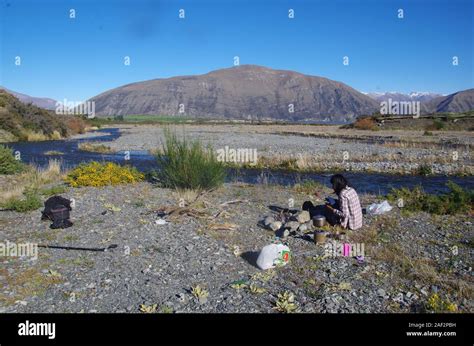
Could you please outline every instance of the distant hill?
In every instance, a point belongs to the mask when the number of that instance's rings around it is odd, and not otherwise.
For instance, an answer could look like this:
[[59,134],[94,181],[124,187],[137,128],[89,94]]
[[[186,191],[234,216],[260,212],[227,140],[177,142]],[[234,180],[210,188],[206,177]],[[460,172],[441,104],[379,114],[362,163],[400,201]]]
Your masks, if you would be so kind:
[[427,102],[432,100],[443,95],[435,93],[425,92],[412,92],[407,94],[403,93],[393,92],[389,92],[381,93],[373,92],[371,93],[366,93],[366,95],[379,102],[388,101],[390,98],[393,101],[414,101]]
[[34,97],[24,94],[10,90],[6,88],[0,86],[0,89],[3,89],[17,98],[22,102],[26,104],[30,104],[30,103],[38,107],[49,110],[55,110],[57,101],[53,99],[49,98],[46,98]]
[[57,139],[68,136],[69,134],[83,132],[85,125],[83,120],[75,116],[57,115],[51,111],[43,109],[31,104],[26,104],[20,101],[19,99],[3,89],[0,89],[0,142],[5,142],[23,140],[36,140]]
[[165,79],[157,79],[129,84],[105,92],[90,99],[95,102],[95,114],[100,117],[143,114],[182,116],[199,118],[259,120],[276,120],[314,122],[345,122],[354,120],[358,115],[371,114],[379,109],[379,104],[374,100],[343,83],[320,77],[306,75],[292,71],[278,70],[252,65],[244,65],[213,71],[203,75],[174,77]]
[[455,113],[459,112],[466,112],[474,110],[474,88],[461,91],[457,92],[449,95],[436,98],[424,104],[425,112],[436,113],[440,113],[451,112]]

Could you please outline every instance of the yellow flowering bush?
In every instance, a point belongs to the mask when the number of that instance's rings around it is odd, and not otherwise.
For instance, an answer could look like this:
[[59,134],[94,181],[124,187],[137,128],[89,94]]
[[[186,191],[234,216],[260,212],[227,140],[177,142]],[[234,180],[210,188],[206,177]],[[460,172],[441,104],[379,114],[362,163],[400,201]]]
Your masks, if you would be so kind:
[[138,182],[144,180],[144,174],[140,173],[136,168],[128,166],[123,166],[110,162],[100,163],[96,161],[85,164],[81,164],[67,174],[66,180],[72,187],[87,186],[99,187],[109,185],[114,185]]
[[429,298],[427,302],[427,306],[428,310],[439,313],[442,312],[456,312],[457,310],[457,305],[453,303],[452,303],[448,300],[443,300],[438,294],[434,293]]

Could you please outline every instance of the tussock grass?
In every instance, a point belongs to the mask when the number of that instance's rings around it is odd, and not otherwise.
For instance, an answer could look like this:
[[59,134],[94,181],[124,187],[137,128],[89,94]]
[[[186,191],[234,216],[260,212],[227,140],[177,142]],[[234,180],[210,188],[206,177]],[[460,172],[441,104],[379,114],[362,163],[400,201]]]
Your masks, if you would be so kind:
[[21,211],[35,210],[38,204],[39,196],[39,190],[46,184],[55,183],[63,179],[63,173],[61,170],[61,163],[57,160],[50,160],[48,166],[43,169],[33,166],[27,166],[23,172],[8,176],[4,176],[2,182],[0,189],[0,208]]
[[158,178],[163,186],[177,189],[204,190],[210,190],[219,186],[224,182],[225,174],[225,168],[223,164],[217,160],[211,147],[205,148],[200,141],[188,141],[185,136],[180,139],[168,129],[165,129],[165,142],[162,149],[162,154],[156,155],[160,170],[158,173]]

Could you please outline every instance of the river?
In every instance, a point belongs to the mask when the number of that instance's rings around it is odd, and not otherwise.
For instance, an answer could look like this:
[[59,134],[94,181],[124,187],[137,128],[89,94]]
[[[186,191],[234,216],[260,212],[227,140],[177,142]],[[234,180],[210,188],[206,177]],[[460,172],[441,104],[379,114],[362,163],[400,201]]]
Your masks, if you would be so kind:
[[[82,162],[97,161],[110,161],[122,164],[126,163],[134,166],[143,171],[158,169],[155,158],[146,151],[130,151],[128,161],[124,152],[105,154],[82,151],[78,149],[78,144],[82,142],[101,142],[112,141],[120,136],[119,128],[108,128],[96,131],[104,134],[95,137],[87,138],[32,142],[21,142],[7,143],[6,145],[19,152],[23,162],[35,164],[42,167],[48,164],[49,160],[55,158],[60,160],[63,167],[67,169],[73,168]],[[361,193],[385,194],[393,188],[422,186],[425,191],[431,193],[441,193],[447,191],[446,183],[450,180],[468,189],[474,189],[474,176],[463,177],[396,175],[389,174],[354,172],[343,173],[355,188]],[[260,183],[290,185],[307,180],[314,180],[325,184],[329,184],[330,173],[301,173],[277,170],[245,169],[229,169],[226,180],[230,182],[237,181],[255,184]],[[49,151],[58,151],[64,154],[56,156],[45,155]]]

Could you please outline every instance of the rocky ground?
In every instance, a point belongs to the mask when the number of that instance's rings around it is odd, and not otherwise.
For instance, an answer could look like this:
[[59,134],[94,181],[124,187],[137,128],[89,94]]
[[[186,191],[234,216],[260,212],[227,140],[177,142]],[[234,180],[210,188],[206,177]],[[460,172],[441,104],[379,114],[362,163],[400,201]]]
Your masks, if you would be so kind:
[[[0,312],[126,312],[139,313],[140,309],[161,312],[274,312],[278,294],[288,291],[294,294],[298,312],[401,312],[424,311],[429,297],[435,292],[457,305],[458,312],[473,312],[472,238],[474,227],[470,216],[433,216],[424,213],[408,214],[396,208],[383,216],[365,216],[363,229],[348,233],[348,242],[364,242],[366,255],[363,260],[347,257],[327,258],[322,245],[315,245],[310,236],[289,236],[287,241],[293,255],[289,263],[283,267],[262,271],[255,266],[256,255],[261,248],[274,240],[275,232],[258,226],[259,221],[273,212],[267,207],[271,204],[286,206],[291,198],[297,207],[310,197],[309,191],[266,185],[227,184],[222,188],[201,196],[178,216],[169,216],[167,224],[156,224],[159,216],[155,211],[163,206],[178,207],[181,200],[192,201],[197,197],[191,193],[178,192],[155,187],[149,183],[113,187],[68,189],[64,196],[76,200],[72,215],[73,226],[67,229],[51,230],[48,222],[40,222],[40,209],[24,214],[0,211],[0,240],[18,243],[26,242],[87,247],[100,247],[117,244],[117,248],[102,252],[91,252],[40,248],[38,259],[0,257]],[[194,296],[191,290],[199,286],[207,291],[209,295]],[[362,202],[365,207],[378,197],[362,195]],[[329,191],[321,188],[322,196]]]
[[[474,141],[474,135],[467,131],[439,131],[430,136],[423,136],[423,131],[368,131],[341,129],[336,126],[327,126],[235,125],[178,125],[174,127],[179,136],[184,132],[189,139],[198,139],[212,146],[215,150],[228,148],[233,149],[256,149],[258,159],[257,163],[271,166],[282,165],[286,167],[289,163],[296,168],[304,170],[329,170],[340,169],[351,171],[389,172],[406,174],[417,173],[421,165],[428,165],[433,174],[474,174],[471,150]],[[154,150],[161,147],[163,140],[163,127],[151,125],[120,125],[121,135],[116,141],[103,143],[115,151]]]

